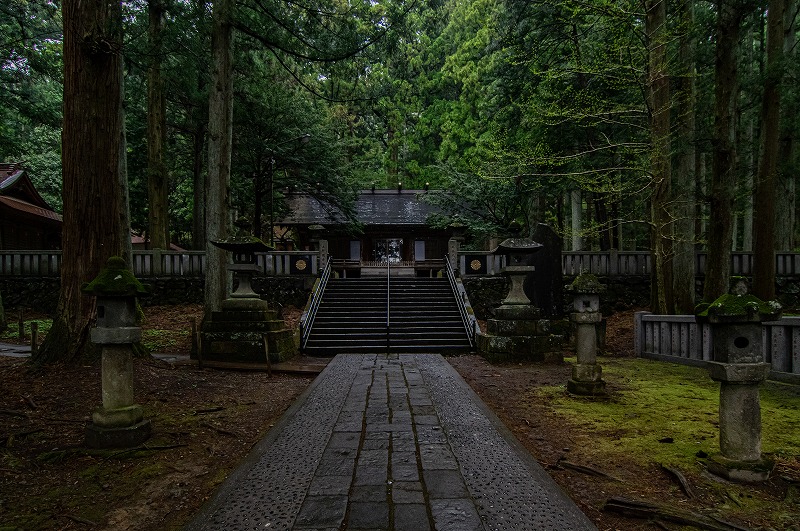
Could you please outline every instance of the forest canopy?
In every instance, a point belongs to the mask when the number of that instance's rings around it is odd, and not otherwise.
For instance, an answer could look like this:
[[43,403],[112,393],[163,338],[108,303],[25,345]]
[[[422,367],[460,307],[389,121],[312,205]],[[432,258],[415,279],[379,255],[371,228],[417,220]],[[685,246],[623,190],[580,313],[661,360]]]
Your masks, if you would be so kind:
[[[284,195],[291,190],[336,197],[344,206],[355,190],[373,186],[446,189],[475,206],[460,213],[477,245],[517,220],[530,230],[538,222],[550,223],[565,239],[564,249],[652,249],[669,259],[684,245],[721,245],[709,231],[715,196],[730,202],[730,233],[722,235],[730,249],[754,249],[754,196],[769,174],[776,213],[771,214],[775,249],[796,248],[795,187],[797,100],[796,0],[767,1],[741,0],[502,1],[498,0],[314,0],[302,3],[273,0],[233,1],[233,153],[231,165],[231,205],[258,235],[268,229],[267,202],[273,218],[284,214]],[[167,240],[188,248],[202,247],[202,185],[207,173],[212,0],[130,0],[122,2],[125,132],[132,229],[139,234],[162,233]],[[59,0],[8,0],[0,8],[0,160],[24,163],[42,195],[59,210],[61,206],[62,32]],[[719,71],[722,38],[735,40],[725,43],[735,77]],[[781,28],[770,33],[768,24],[779,20]],[[725,140],[726,157],[720,157],[720,139]],[[777,124],[774,136],[768,136],[769,123]]]

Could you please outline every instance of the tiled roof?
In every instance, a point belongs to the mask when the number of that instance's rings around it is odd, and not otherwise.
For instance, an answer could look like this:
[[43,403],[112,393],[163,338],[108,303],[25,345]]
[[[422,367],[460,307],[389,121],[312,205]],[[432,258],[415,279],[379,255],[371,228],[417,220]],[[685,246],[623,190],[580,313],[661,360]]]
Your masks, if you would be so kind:
[[0,195],[0,203],[15,210],[51,220],[58,222],[62,222],[62,216],[55,212],[29,203],[20,199],[9,196]]
[[[370,191],[361,191],[354,205],[357,220],[365,225],[425,225],[430,215],[442,212],[437,206],[426,202],[421,198],[428,192],[420,190],[380,190]],[[285,225],[338,224],[344,222],[344,218],[339,209],[326,202],[305,194],[301,194],[288,197],[291,214],[279,223]]]
[[24,170],[23,170],[22,166],[16,163],[0,163],[0,190],[12,185],[21,175]]

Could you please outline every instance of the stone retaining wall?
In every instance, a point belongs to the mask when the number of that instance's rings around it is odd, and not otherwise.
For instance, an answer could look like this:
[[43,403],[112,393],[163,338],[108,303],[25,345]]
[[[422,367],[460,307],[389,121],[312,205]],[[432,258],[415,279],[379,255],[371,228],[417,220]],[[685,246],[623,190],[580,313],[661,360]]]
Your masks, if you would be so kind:
[[[60,284],[59,278],[25,277],[0,277],[0,290],[4,307],[8,310],[23,308],[54,315],[57,307]],[[202,278],[173,278],[150,278],[143,281],[152,288],[151,296],[142,298],[140,302],[143,306],[162,305],[176,305],[190,303],[203,303],[203,290],[204,282]],[[291,305],[302,308],[305,304],[313,284],[313,277],[257,277],[252,280],[255,291],[265,296],[268,301],[284,306]]]

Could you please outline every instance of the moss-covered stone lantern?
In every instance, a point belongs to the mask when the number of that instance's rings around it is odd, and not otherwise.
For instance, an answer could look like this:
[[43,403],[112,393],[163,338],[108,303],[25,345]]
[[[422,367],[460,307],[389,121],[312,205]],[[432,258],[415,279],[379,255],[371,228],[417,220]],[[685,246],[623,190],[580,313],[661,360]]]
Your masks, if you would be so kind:
[[596,324],[602,319],[599,310],[600,294],[605,288],[594,275],[582,272],[567,289],[574,293],[573,304],[573,311],[570,315],[570,320],[574,323],[575,329],[576,362],[572,369],[572,377],[567,383],[568,391],[575,394],[584,395],[597,395],[605,393],[605,383],[602,379],[602,367],[596,362],[597,344],[597,337]]
[[545,361],[563,361],[560,345],[550,333],[550,321],[541,318],[541,310],[533,305],[523,289],[526,276],[535,270],[534,266],[525,265],[527,258],[542,248],[541,244],[529,238],[520,237],[520,224],[515,224],[510,227],[512,235],[497,246],[492,253],[506,256],[506,265],[502,272],[510,279],[510,289],[501,306],[495,309],[493,318],[487,319],[487,332],[477,335],[477,344],[479,353],[491,362],[518,360]]
[[750,482],[766,481],[775,463],[761,456],[761,421],[759,387],[769,374],[770,366],[764,362],[762,339],[762,322],[780,319],[781,307],[776,301],[765,302],[748,293],[745,284],[741,281],[731,294],[723,295],[712,303],[698,307],[698,321],[705,321],[710,324],[712,343],[712,360],[707,364],[711,378],[720,383],[719,423],[720,427],[720,454],[709,458],[709,471],[731,480]]
[[102,348],[101,375],[102,405],[92,415],[92,423],[87,427],[86,440],[88,446],[96,448],[130,447],[139,445],[150,436],[150,420],[143,418],[142,407],[134,403],[133,378],[133,344],[141,340],[141,330],[136,324],[136,298],[150,293],[134,276],[120,257],[112,257],[94,280],[81,288],[83,292],[96,297],[97,318],[96,327],[91,330],[91,341]]
[[268,302],[252,289],[252,276],[264,272],[257,262],[257,253],[264,253],[274,249],[255,236],[239,236],[230,240],[210,241],[214,246],[232,253],[233,263],[227,267],[235,276],[236,289],[222,302],[220,311],[214,311],[202,323],[198,361],[202,364],[224,367],[270,369],[272,362],[283,361],[293,356],[297,351],[292,332],[278,316],[278,311],[270,309]]

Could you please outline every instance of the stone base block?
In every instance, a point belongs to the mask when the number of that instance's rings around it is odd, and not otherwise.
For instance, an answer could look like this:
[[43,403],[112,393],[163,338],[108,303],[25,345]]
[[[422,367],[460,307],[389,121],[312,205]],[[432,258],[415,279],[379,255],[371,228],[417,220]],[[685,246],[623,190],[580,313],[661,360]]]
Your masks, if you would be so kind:
[[269,306],[267,301],[258,298],[240,297],[233,297],[223,301],[221,305],[223,311],[269,311]]
[[766,481],[768,480],[775,464],[773,460],[763,457],[756,461],[738,461],[729,459],[719,454],[710,457],[707,462],[708,470],[716,475],[732,481],[748,483],[754,483]]
[[495,310],[495,317],[500,320],[520,320],[531,321],[541,319],[542,313],[540,309],[529,304],[514,305],[504,304]]
[[202,331],[201,336],[202,359],[209,361],[219,361],[237,363],[249,363],[262,364],[266,362],[262,336],[266,333],[270,361],[274,363],[288,360],[297,354],[297,348],[292,330],[285,329],[269,331],[263,329],[249,330],[219,331]]
[[567,381],[567,391],[573,394],[585,396],[597,396],[605,394],[605,383],[603,380],[587,381],[582,381],[571,379]]
[[544,319],[532,320],[487,319],[487,334],[499,336],[541,336],[550,334],[550,321]]
[[98,408],[92,415],[93,423],[96,426],[108,429],[129,427],[142,421],[143,417],[143,412],[141,406],[134,404],[126,407],[107,409],[103,407]]
[[229,310],[212,312],[211,322],[214,323],[222,322],[226,323],[235,322],[245,322],[249,323],[277,320],[277,311],[264,309],[256,310],[244,310],[238,309],[236,310]]
[[88,447],[97,449],[112,448],[129,448],[138,446],[145,442],[150,436],[151,430],[151,423],[149,419],[145,419],[133,425],[125,427],[108,428],[90,424],[87,428],[85,436],[85,441]]
[[232,333],[253,332],[264,333],[280,331],[286,329],[286,324],[283,320],[277,319],[271,320],[249,321],[217,321],[207,322],[202,325],[201,330],[204,333]]
[[584,382],[592,382],[601,381],[602,377],[602,369],[601,365],[576,363],[572,368],[572,380]]
[[480,334],[477,337],[478,352],[490,362],[522,361],[563,362],[563,356],[558,338],[550,336],[513,336],[509,337]]

